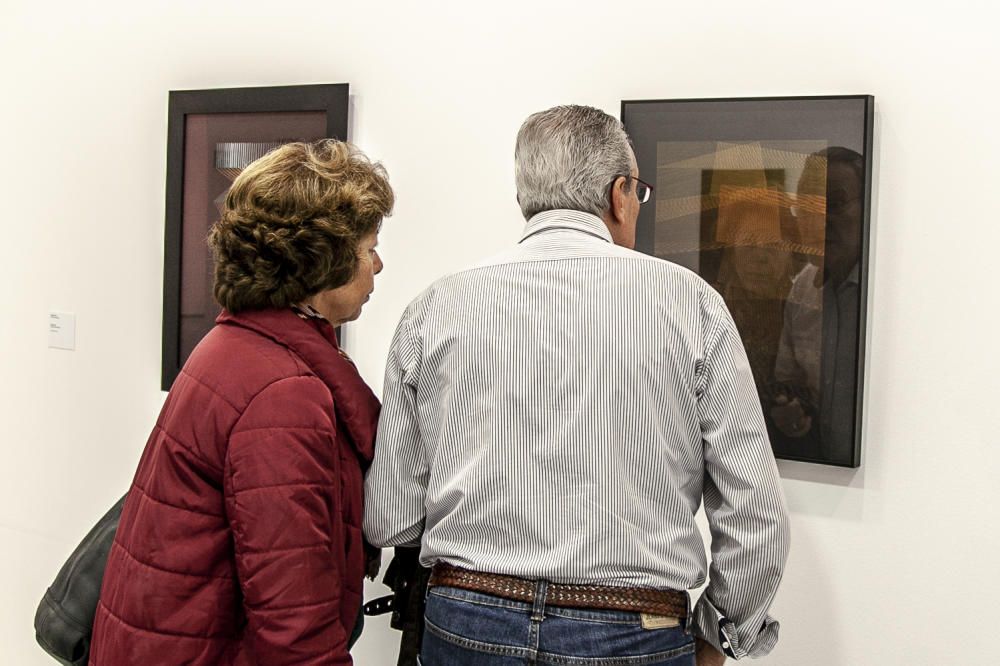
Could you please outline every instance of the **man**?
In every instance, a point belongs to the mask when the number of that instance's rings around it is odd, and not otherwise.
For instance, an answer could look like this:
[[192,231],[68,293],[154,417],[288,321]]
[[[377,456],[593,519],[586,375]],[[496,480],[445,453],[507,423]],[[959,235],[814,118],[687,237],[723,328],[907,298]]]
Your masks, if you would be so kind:
[[772,444],[777,452],[849,465],[854,462],[856,414],[857,354],[860,287],[860,255],[864,208],[864,159],[859,153],[844,147],[834,146],[809,155],[798,186],[799,197],[816,197],[823,201],[822,214],[816,215],[825,228],[824,251],[820,261],[808,264],[795,276],[784,310],[783,324],[773,375],[780,386],[788,387],[787,395],[779,393],[768,410],[776,430]]
[[[624,664],[692,664],[715,665],[726,658],[765,655],[776,642],[778,625],[766,614],[780,579],[788,547],[787,513],[747,357],[721,297],[691,271],[633,251],[638,210],[652,188],[641,181],[627,135],[618,120],[593,108],[566,105],[531,115],[519,131],[514,160],[518,199],[527,224],[518,247],[477,267],[437,281],[406,308],[390,350],[375,458],[366,482],[365,535],[378,547],[421,543],[420,563],[432,567],[421,659],[424,666],[463,664]],[[694,516],[703,498],[712,534],[711,582],[691,614],[686,591],[703,583],[708,569]]]

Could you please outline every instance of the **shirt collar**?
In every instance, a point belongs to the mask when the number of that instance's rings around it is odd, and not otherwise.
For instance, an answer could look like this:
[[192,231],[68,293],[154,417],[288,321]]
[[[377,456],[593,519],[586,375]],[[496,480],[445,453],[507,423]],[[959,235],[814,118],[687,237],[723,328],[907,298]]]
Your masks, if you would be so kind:
[[593,214],[575,210],[563,209],[555,209],[538,213],[528,220],[519,243],[538,233],[552,229],[569,229],[593,235],[609,243],[613,242],[610,232],[602,220]]

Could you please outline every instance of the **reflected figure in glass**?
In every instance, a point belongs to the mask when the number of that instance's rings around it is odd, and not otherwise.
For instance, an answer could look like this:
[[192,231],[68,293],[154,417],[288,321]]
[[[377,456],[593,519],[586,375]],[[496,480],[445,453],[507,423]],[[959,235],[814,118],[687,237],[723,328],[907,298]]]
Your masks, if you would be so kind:
[[[857,367],[851,360],[858,343],[859,281],[859,259],[861,241],[864,161],[859,153],[842,147],[832,147],[809,156],[797,190],[800,199],[821,197],[825,203],[825,240],[822,261],[807,262],[794,278],[785,307],[783,328],[774,373],[776,383],[772,403],[764,409],[772,425],[772,442],[777,452],[836,460],[850,460],[853,443]],[[804,219],[801,228],[815,227],[810,218],[820,213],[804,208],[796,213]]]

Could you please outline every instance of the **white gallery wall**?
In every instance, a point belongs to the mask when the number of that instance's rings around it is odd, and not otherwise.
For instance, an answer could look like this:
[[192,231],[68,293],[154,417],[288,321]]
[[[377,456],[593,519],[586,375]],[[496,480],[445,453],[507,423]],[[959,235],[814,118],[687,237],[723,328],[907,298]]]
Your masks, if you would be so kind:
[[[997,265],[1000,230],[995,194],[1000,176],[999,45],[986,3],[948,2],[931,11],[909,2],[566,2],[511,0],[504,2],[161,2],[45,3],[5,0],[0,5],[0,441],[0,663],[51,664],[34,643],[32,621],[38,599],[73,545],[126,488],[164,396],[159,387],[167,90],[347,81],[352,89],[351,139],[386,165],[397,193],[397,211],[384,225],[381,242],[386,267],[361,320],[350,327],[346,344],[366,379],[380,392],[384,359],[395,324],[405,305],[430,281],[515,242],[522,222],[514,200],[512,157],[515,132],[528,113],[561,103],[586,103],[618,115],[621,99],[873,93],[876,100],[875,177],[864,465],[857,471],[786,462],[779,464],[793,516],[793,548],[774,613],[782,622],[782,640],[764,664],[833,666],[992,663],[995,659],[1000,451]],[[396,638],[385,617],[371,620],[354,656],[361,666],[394,664]],[[48,311],[76,313],[76,351],[47,348]]]

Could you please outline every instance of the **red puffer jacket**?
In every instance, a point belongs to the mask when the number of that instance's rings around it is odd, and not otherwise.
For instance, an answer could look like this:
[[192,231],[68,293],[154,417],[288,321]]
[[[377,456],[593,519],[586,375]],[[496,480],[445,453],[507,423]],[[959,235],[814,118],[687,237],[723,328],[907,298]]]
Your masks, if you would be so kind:
[[304,320],[289,309],[220,315],[216,326],[195,349],[172,388],[140,460],[108,562],[94,628],[90,665],[99,666],[171,664],[202,665],[352,664],[346,645],[361,603],[365,560],[361,531],[364,468],[370,463],[379,404],[352,364],[338,353],[333,328],[321,320]]

